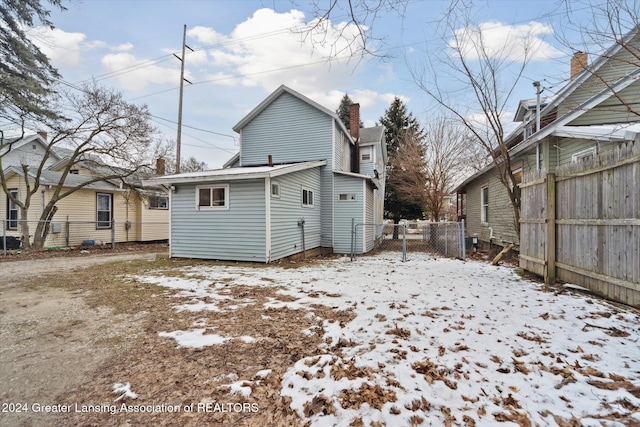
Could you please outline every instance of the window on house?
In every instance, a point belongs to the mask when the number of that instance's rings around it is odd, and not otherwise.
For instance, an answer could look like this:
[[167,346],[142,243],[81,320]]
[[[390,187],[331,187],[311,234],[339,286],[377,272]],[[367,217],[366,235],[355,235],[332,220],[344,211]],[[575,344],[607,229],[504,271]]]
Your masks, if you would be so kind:
[[[18,226],[18,206],[10,200],[7,194],[7,224],[6,228],[9,230],[17,230]],[[18,189],[9,189],[10,194],[15,198],[18,198]]]
[[96,220],[96,228],[101,229],[106,229],[111,228],[112,218],[113,218],[112,201],[112,194],[100,193],[96,193],[96,213],[97,211]]
[[217,185],[215,186],[200,186],[196,187],[196,206],[198,210],[229,210],[229,185]]
[[149,199],[149,209],[164,209],[164,210],[168,209],[168,197],[166,196],[150,196]]
[[302,206],[305,207],[313,207],[314,205],[314,191],[306,188],[302,188]]
[[274,198],[279,198],[280,196],[280,185],[277,183],[271,183],[271,196]]
[[75,175],[79,174],[79,170],[77,169],[72,169],[68,171],[70,172],[68,173],[73,174],[77,174]]
[[344,194],[339,194],[339,200],[342,201],[353,201],[357,200],[357,195],[355,194],[350,194],[342,193]]
[[596,153],[596,147],[590,147],[590,148],[577,152],[572,155],[572,162],[576,163],[580,163],[590,161],[594,159],[595,159]]
[[373,147],[371,146],[360,147],[360,158],[361,162],[371,162],[373,158]]
[[486,186],[481,189],[481,223],[486,224],[488,223],[489,203],[489,191],[488,186]]

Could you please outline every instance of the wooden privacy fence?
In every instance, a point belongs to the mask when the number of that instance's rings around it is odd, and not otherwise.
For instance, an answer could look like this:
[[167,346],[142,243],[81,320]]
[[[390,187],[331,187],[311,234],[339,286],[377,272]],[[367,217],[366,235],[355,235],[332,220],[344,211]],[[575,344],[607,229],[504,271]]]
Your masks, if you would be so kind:
[[620,146],[599,156],[594,162],[560,166],[554,174],[536,172],[525,175],[521,187],[521,218],[520,265],[523,269],[544,276],[546,284],[555,283],[555,278],[584,287],[595,293],[610,299],[640,308],[640,141]]

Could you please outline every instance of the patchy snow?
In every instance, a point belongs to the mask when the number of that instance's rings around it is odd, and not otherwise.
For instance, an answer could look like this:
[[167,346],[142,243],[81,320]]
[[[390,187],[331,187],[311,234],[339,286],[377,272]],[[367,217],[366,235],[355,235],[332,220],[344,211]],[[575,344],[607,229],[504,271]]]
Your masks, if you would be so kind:
[[231,339],[231,338],[210,333],[206,334],[207,328],[199,328],[189,331],[184,331],[180,330],[172,332],[160,332],[159,336],[174,338],[178,344],[178,348],[184,347],[191,348],[201,348],[206,346],[222,344]]
[[[483,426],[526,418],[536,425],[556,425],[559,417],[567,421],[576,416],[585,425],[598,425],[607,414],[618,413],[640,420],[640,366],[640,316],[583,295],[544,292],[541,285],[521,278],[511,269],[478,262],[437,258],[424,254],[412,254],[404,264],[396,252],[350,260],[345,258],[287,269],[274,266],[222,265],[183,268],[175,274],[182,278],[166,277],[172,275],[138,277],[134,280],[180,289],[180,294],[192,298],[191,309],[209,310],[208,304],[226,297],[226,289],[232,285],[275,286],[288,300],[271,299],[264,307],[303,309],[315,317],[314,304],[351,312],[355,317],[349,322],[323,321],[324,341],[321,355],[298,360],[283,377],[281,395],[291,397],[291,407],[315,426],[347,426],[358,418],[366,425],[377,422],[392,425],[465,423]],[[262,337],[224,337],[208,334],[200,322],[193,331],[164,332],[160,335],[173,338],[183,347],[223,344],[234,338],[250,343]],[[245,395],[248,382],[239,380],[229,391]],[[252,304],[248,298],[236,306]],[[608,420],[606,425],[622,425]]]
[[137,394],[131,391],[131,387],[129,382],[125,383],[117,383],[113,385],[113,394],[122,394],[113,401],[115,402],[119,401],[127,397],[131,398],[135,400],[138,396]]

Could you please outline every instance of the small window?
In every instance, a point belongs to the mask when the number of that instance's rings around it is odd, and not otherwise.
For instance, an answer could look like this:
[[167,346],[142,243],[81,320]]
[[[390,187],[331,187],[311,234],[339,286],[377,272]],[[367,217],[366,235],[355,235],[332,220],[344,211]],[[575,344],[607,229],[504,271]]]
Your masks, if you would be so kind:
[[280,185],[277,183],[271,183],[271,196],[274,198],[279,198],[280,196]]
[[581,163],[590,161],[594,159],[595,159],[596,153],[596,147],[590,147],[590,148],[577,152],[572,155],[572,162],[577,163]]
[[[8,230],[17,230],[18,226],[18,207],[15,203],[10,200],[7,194],[7,226],[6,226]],[[10,194],[15,198],[18,198],[18,189],[9,189]]]
[[78,175],[79,174],[79,170],[77,169],[73,169],[69,170],[69,172],[70,174],[74,174]]
[[166,196],[150,196],[149,199],[149,209],[157,209],[164,210],[168,209],[168,197]]
[[483,224],[487,224],[488,222],[489,204],[489,192],[488,185],[487,187],[483,187],[481,190],[481,223]]
[[199,210],[229,210],[229,185],[221,185],[219,186],[200,186],[196,187],[196,208]]
[[339,194],[339,200],[342,201],[353,201],[357,200],[357,195],[355,194],[350,194],[342,193],[344,194]]
[[302,206],[305,207],[313,207],[314,205],[314,194],[313,190],[302,188]]
[[371,162],[373,158],[373,147],[371,146],[360,147],[360,158],[361,162]]
[[97,193],[96,198],[96,213],[97,211],[96,220],[96,229],[107,229],[111,228],[112,218],[113,218],[112,201],[112,194]]

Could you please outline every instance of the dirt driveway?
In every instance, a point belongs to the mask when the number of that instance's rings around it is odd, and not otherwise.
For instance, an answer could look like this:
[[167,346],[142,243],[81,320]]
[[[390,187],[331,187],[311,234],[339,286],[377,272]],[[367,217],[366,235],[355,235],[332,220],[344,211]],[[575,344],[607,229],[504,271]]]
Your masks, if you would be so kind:
[[90,374],[138,334],[135,326],[145,314],[130,316],[115,313],[112,308],[105,306],[91,306],[86,301],[92,290],[81,287],[65,288],[63,278],[68,275],[82,277],[85,269],[102,264],[125,261],[148,262],[156,259],[157,254],[150,252],[137,252],[26,260],[0,263],[0,404],[0,424],[5,426],[46,425],[51,416],[43,411],[38,412],[38,406],[55,404],[57,396],[72,389],[93,376]]

